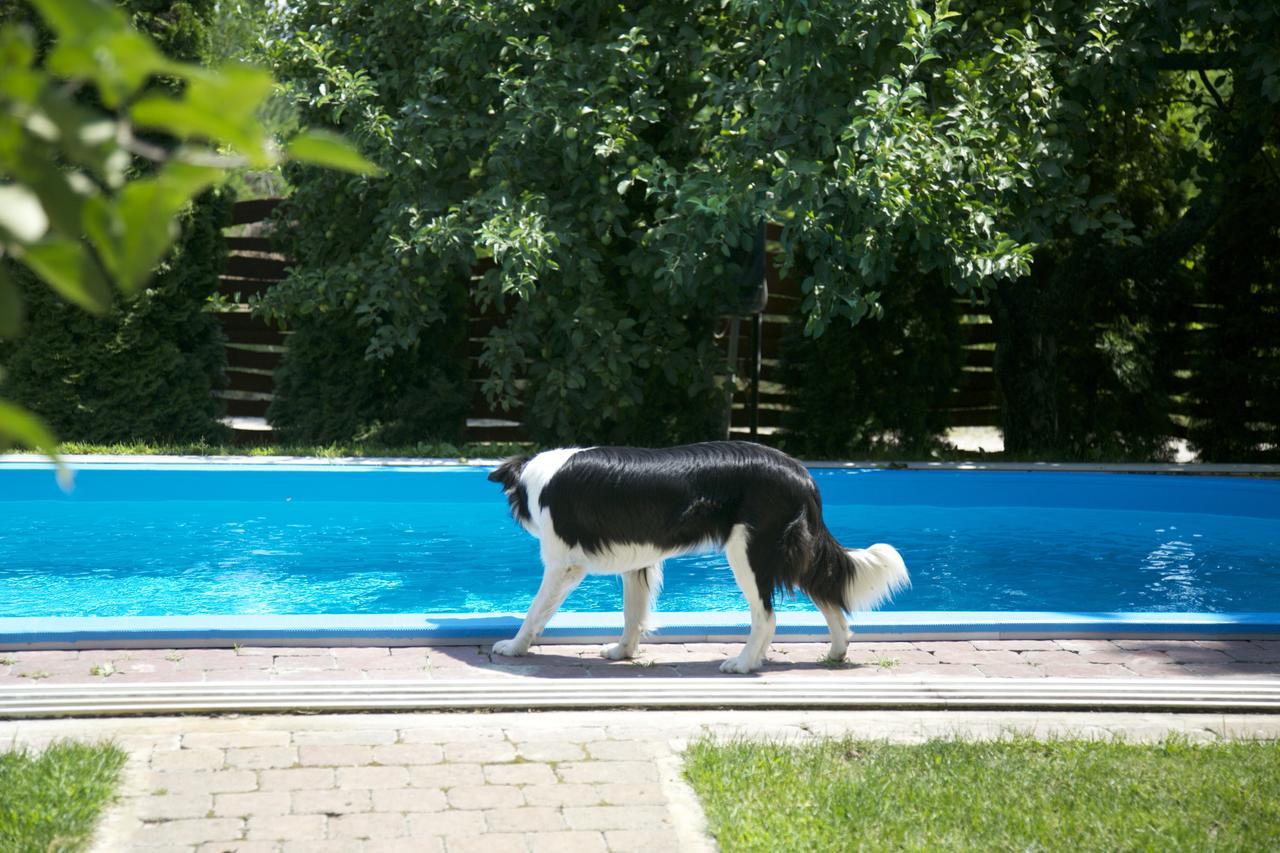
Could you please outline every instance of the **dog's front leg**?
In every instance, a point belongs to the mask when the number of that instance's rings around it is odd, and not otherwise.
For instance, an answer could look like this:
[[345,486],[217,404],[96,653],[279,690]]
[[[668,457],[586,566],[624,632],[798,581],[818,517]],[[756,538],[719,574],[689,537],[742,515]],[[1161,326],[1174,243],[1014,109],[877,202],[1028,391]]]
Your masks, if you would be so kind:
[[741,652],[736,656],[725,660],[720,667],[720,672],[747,674],[759,669],[766,660],[766,655],[776,628],[776,617],[772,610],[766,608],[761,604],[753,602],[750,607],[751,625],[749,636]]
[[639,640],[644,630],[650,607],[653,591],[660,581],[661,564],[626,572],[622,574],[624,606],[624,630],[619,642],[602,650],[600,655],[611,660],[620,660],[633,658],[637,652]]
[[513,639],[496,642],[493,646],[493,653],[508,656],[520,656],[526,654],[533,641],[541,632],[550,618],[556,611],[570,592],[579,584],[586,572],[581,567],[557,565],[544,568],[544,574],[538,591],[521,627]]

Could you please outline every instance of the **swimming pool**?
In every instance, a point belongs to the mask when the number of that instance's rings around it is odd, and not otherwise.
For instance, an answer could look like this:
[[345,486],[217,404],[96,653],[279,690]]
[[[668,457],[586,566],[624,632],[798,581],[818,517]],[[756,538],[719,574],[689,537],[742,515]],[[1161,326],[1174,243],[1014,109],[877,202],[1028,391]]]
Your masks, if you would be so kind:
[[[0,462],[0,641],[26,631],[145,624],[157,629],[185,625],[362,625],[421,631],[423,613],[501,635],[532,599],[540,572],[535,541],[512,523],[498,487],[484,479],[489,468],[480,465],[121,463],[80,464],[73,493],[61,493],[43,462]],[[912,574],[913,586],[868,620],[878,626],[973,623],[1019,625],[1036,613],[1042,622],[1092,615],[1115,626],[1206,621],[1218,630],[1269,633],[1280,595],[1280,479],[1042,471],[907,470],[816,468],[829,528],[849,548],[886,540],[900,549]],[[721,556],[697,555],[668,561],[657,610],[710,625],[737,624],[745,605]],[[591,577],[566,601],[563,625],[602,625],[622,604],[618,580]],[[806,600],[783,600],[780,634],[817,616]]]

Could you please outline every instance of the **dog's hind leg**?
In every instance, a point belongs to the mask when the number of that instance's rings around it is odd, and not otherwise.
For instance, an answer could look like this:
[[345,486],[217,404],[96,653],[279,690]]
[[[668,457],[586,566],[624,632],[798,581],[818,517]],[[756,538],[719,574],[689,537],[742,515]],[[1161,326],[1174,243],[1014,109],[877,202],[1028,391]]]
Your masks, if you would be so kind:
[[570,592],[577,586],[586,572],[579,566],[555,565],[544,568],[544,573],[540,587],[528,611],[521,627],[513,639],[495,642],[492,649],[495,654],[510,656],[520,656],[526,654],[533,641],[541,632],[552,615],[556,612]]
[[748,603],[751,616],[751,627],[748,639],[739,655],[724,661],[720,667],[720,671],[745,674],[760,668],[764,661],[776,627],[776,619],[770,603],[762,594],[758,577],[752,567],[745,526],[737,525],[726,542],[725,553],[736,580]]
[[661,563],[622,573],[624,601],[624,630],[619,642],[602,650],[601,655],[607,659],[616,660],[629,659],[635,656],[640,638],[645,628],[651,605],[661,580]]
[[838,605],[824,604],[818,604],[817,606],[827,622],[831,637],[831,645],[826,659],[833,661],[841,661],[845,659],[849,640],[849,626],[844,612]]

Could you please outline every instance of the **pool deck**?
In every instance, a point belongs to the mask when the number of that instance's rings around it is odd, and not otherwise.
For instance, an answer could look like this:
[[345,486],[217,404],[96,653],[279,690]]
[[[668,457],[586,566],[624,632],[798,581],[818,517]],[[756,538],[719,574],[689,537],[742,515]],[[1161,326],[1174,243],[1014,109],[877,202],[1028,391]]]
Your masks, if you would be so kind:
[[714,850],[695,796],[680,775],[681,754],[690,739],[747,737],[794,741],[833,735],[916,743],[930,737],[992,738],[1020,734],[1154,741],[1173,734],[1195,742],[1280,738],[1280,715],[913,711],[671,711],[614,711],[435,715],[431,713],[130,718],[0,722],[0,740],[36,750],[58,738],[113,739],[129,753],[120,798],[100,825],[94,853],[372,853],[407,850],[440,853],[610,853]]
[[765,669],[750,676],[720,674],[719,664],[740,647],[729,643],[650,643],[634,662],[601,659],[599,645],[543,645],[521,659],[492,655],[488,646],[404,647],[262,647],[104,650],[16,651],[0,653],[0,719],[139,714],[363,711],[742,708],[1077,710],[1122,710],[1280,713],[1280,640],[1181,640],[1136,639],[948,640],[924,642],[855,642],[840,665],[824,661],[825,643],[775,643]]
[[488,646],[402,647],[268,647],[38,651],[0,651],[0,687],[43,684],[148,684],[246,682],[301,683],[319,681],[373,684],[399,681],[642,678],[647,679],[715,678],[770,681],[801,677],[835,682],[904,679],[1022,679],[1055,678],[1114,679],[1221,678],[1280,679],[1280,640],[1032,639],[852,643],[844,665],[823,662],[825,643],[775,643],[763,671],[747,677],[721,675],[718,664],[741,647],[733,643],[667,643],[643,645],[638,660],[613,662],[599,657],[601,645],[536,645],[526,657],[511,658],[490,654]]
[[1230,738],[1280,739],[1280,702],[1261,714],[1188,705],[1182,713],[1019,710],[1016,701],[983,710],[929,710],[918,707],[824,710],[818,705],[761,711],[725,703],[699,710],[567,710],[434,713],[415,708],[394,713],[351,706],[352,713],[238,713],[182,715],[155,708],[146,716],[36,714],[36,719],[4,719],[4,708],[21,694],[116,690],[142,697],[153,691],[283,690],[303,699],[311,687],[373,697],[384,691],[476,688],[488,697],[558,694],[585,688],[635,688],[653,696],[677,689],[738,689],[748,696],[803,684],[852,696],[894,686],[980,684],[1013,691],[1050,683],[1106,691],[1169,684],[1226,690],[1245,684],[1280,689],[1280,640],[993,640],[853,643],[844,667],[820,663],[825,643],[777,643],[763,672],[751,677],[720,675],[718,666],[737,644],[648,644],[637,662],[610,662],[599,657],[599,646],[540,645],[524,658],[493,657],[486,646],[84,650],[0,652],[0,742],[38,749],[59,738],[113,739],[129,752],[121,795],[100,828],[94,853],[128,850],[203,853],[437,851],[441,853],[714,851],[696,799],[680,775],[681,752],[692,737],[747,737],[794,740],[841,735],[909,742],[940,736],[995,737],[1016,733],[1153,740],[1173,733],[1199,742]]

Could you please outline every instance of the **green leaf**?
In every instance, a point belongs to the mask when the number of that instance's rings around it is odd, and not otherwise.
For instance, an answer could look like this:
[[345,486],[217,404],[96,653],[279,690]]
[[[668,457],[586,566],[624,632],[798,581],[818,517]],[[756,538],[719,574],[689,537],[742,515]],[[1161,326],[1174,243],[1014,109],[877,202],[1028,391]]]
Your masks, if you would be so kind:
[[118,31],[125,28],[125,15],[114,6],[90,0],[29,0],[58,37],[64,38]]
[[171,221],[200,193],[218,181],[224,173],[216,168],[195,166],[175,161],[166,165],[155,179],[130,182],[119,195],[119,207],[126,233],[121,285],[127,292],[147,279],[168,249],[171,241],[159,238],[160,229],[146,227],[158,219],[165,218]]
[[71,182],[77,174],[63,170],[54,159],[49,156],[49,146],[42,146],[29,139],[24,140],[17,152],[15,174],[19,182],[23,184],[37,196],[43,210],[50,221],[53,230],[67,234],[78,235],[82,230],[82,211],[86,198],[83,183],[78,187]]
[[33,243],[41,239],[48,230],[49,220],[37,196],[23,185],[0,185],[0,238],[6,233],[21,243]]
[[318,130],[310,130],[300,133],[291,139],[286,147],[287,154],[292,159],[359,174],[372,175],[380,175],[384,173],[382,169],[365,158],[348,142],[338,135]]
[[194,197],[221,177],[221,170],[172,161],[153,177],[133,181],[126,185],[114,202],[96,199],[86,207],[85,227],[89,237],[123,293],[130,294],[147,281],[177,235],[175,218]]
[[40,99],[41,116],[56,128],[58,146],[66,158],[89,169],[109,187],[116,187],[122,183],[132,158],[116,143],[118,124],[98,111],[91,111],[76,103],[61,90],[51,88],[43,92]]
[[261,168],[270,165],[272,159],[266,136],[257,117],[257,111],[274,84],[269,73],[250,67],[227,67],[214,70],[186,68],[187,85],[179,98],[157,93],[146,95],[131,106],[130,115],[139,126],[166,131],[183,140],[200,139],[228,144],[248,160],[252,167]]
[[167,59],[148,38],[129,27],[123,12],[113,5],[92,0],[31,0],[57,37],[46,61],[48,69],[61,76],[76,80],[89,79],[96,84],[105,106],[114,109],[153,75],[164,73],[181,74],[182,66]]
[[99,266],[84,245],[72,239],[51,235],[38,243],[25,247],[18,257],[42,279],[66,299],[94,313],[104,313],[110,304],[111,290]]
[[35,58],[34,34],[29,27],[9,24],[0,29],[0,68],[6,69],[3,76],[7,77],[16,70],[30,68]]
[[69,491],[73,481],[73,475],[56,451],[57,442],[53,434],[39,418],[22,408],[0,399],[0,444],[7,445],[18,444],[45,453],[56,465],[59,484],[64,490]]
[[12,101],[21,104],[30,104],[36,100],[44,83],[44,76],[38,72],[12,67],[5,67],[6,58],[0,48],[0,67],[6,70],[0,74],[0,94]]

